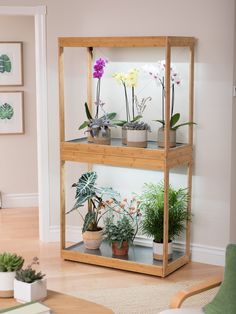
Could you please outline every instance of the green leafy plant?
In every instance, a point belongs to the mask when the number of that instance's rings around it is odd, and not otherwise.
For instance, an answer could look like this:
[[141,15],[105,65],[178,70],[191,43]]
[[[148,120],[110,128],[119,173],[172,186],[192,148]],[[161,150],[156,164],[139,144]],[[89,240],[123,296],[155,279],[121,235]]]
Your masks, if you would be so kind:
[[[170,129],[175,130],[176,130],[180,127],[187,125],[192,125],[197,123],[193,122],[187,122],[179,124],[177,124],[180,118],[180,113],[175,113],[177,114],[172,115],[170,121]],[[153,120],[160,123],[165,127],[165,120]]]
[[[101,218],[106,212],[105,207],[106,209],[106,203],[110,200],[104,200],[105,196],[106,198],[110,198],[119,196],[120,195],[111,188],[107,187],[98,187],[96,184],[97,176],[96,172],[87,172],[82,175],[77,182],[71,186],[76,188],[76,193],[75,197],[76,201],[72,209],[67,212],[67,214],[73,211],[77,210],[81,216],[83,220],[83,227],[82,232],[89,231],[97,231],[102,229],[98,225]],[[80,212],[80,208],[83,207],[86,202],[88,203],[88,210],[84,218]]]
[[36,257],[34,257],[32,263],[25,268],[26,269],[21,269],[16,272],[16,280],[27,283],[32,283],[38,280],[42,280],[45,275],[40,272],[38,272],[31,267],[34,265],[38,265],[39,263],[39,259]]
[[[145,183],[143,192],[140,196],[140,200],[141,202],[140,207],[143,214],[143,219],[141,225],[142,233],[149,237],[153,237],[155,242],[159,243],[163,243],[163,239],[164,207],[164,187],[163,182],[157,184],[149,183]],[[169,233],[168,237],[170,242],[178,236],[184,231],[187,221],[191,219],[191,215],[187,209],[188,203],[188,193],[187,189],[175,189],[171,186],[169,186],[169,227],[168,229]]]
[[12,68],[11,61],[9,57],[6,55],[4,54],[0,56],[0,73],[2,73],[6,72],[10,73]]
[[125,198],[121,203],[114,199],[107,204],[107,207],[111,210],[109,210],[108,214],[104,220],[104,239],[107,240],[110,245],[115,242],[118,242],[118,247],[121,248],[123,242],[127,241],[129,245],[132,244],[135,237],[138,231],[140,218],[139,201],[138,203],[134,197],[129,204]]
[[0,272],[11,272],[16,271],[22,268],[24,261],[24,259],[20,256],[19,256],[14,253],[11,253],[5,252],[0,254]]
[[10,120],[13,116],[14,114],[14,110],[12,106],[6,103],[4,103],[4,104],[0,106],[0,119],[4,120],[6,119]]

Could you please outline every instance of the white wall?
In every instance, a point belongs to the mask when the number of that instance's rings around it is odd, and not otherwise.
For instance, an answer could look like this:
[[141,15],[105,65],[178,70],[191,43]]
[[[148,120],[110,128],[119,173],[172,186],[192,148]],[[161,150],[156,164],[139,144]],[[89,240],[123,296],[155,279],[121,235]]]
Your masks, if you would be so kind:
[[[47,25],[48,89],[50,146],[51,210],[51,224],[54,226],[59,224],[59,153],[58,134],[59,136],[57,53],[57,36],[119,36],[172,35],[193,36],[198,39],[196,52],[195,99],[195,120],[198,124],[195,130],[195,162],[193,184],[193,206],[194,216],[192,236],[192,242],[200,248],[204,245],[214,253],[215,246],[223,255],[223,249],[229,241],[230,225],[230,202],[231,167],[232,113],[233,53],[234,25],[234,0],[201,0],[197,1],[189,0],[170,1],[148,0],[113,1],[109,0],[93,1],[80,1],[12,0],[0,0],[0,5],[30,5],[47,4]],[[142,175],[146,180],[153,178],[153,172],[149,177],[147,172],[135,173],[143,181]],[[131,177],[130,171],[125,173],[127,178]],[[117,171],[113,170],[117,180]]]
[[36,114],[35,91],[35,55],[34,38],[34,17],[27,17],[1,16],[0,21],[0,27],[2,30],[0,37],[0,41],[23,41],[23,68],[24,86],[14,87],[15,86],[0,87],[0,91],[24,91],[24,125],[25,133],[17,135],[0,135],[1,150],[0,159],[0,189],[3,194],[3,207],[19,206],[36,205],[37,199],[37,169]]

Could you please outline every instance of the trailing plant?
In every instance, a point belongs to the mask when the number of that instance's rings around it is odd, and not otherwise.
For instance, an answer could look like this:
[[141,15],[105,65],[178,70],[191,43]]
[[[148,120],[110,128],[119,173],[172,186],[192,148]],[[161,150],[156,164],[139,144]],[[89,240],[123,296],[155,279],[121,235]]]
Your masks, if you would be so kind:
[[124,124],[123,128],[127,130],[144,130],[151,131],[150,127],[147,123],[140,121],[136,121],[134,122],[129,122],[125,124]]
[[19,256],[14,253],[11,253],[5,252],[0,254],[0,272],[13,272],[18,270],[22,268],[24,261],[23,257]]
[[[164,186],[163,182],[158,184],[150,183],[146,183],[144,186],[143,192],[140,196],[140,208],[143,214],[143,219],[141,225],[142,233],[149,237],[153,237],[155,242],[163,243],[163,239],[164,209]],[[168,240],[172,241],[184,231],[187,221],[191,220],[191,215],[187,209],[188,203],[188,189],[175,189],[171,186],[169,186],[168,194],[169,206],[169,215]]]
[[33,265],[39,265],[39,259],[36,257],[34,257],[33,260],[30,265],[28,265],[25,269],[21,269],[16,272],[16,276],[15,278],[19,281],[27,283],[32,283],[38,280],[42,280],[45,275],[40,272],[35,272],[37,271],[32,268]]
[[118,248],[121,248],[123,242],[127,241],[130,246],[133,242],[138,230],[141,213],[139,207],[139,201],[138,203],[134,197],[129,203],[125,198],[121,203],[114,199],[107,204],[109,210],[108,214],[104,220],[104,239],[107,240],[110,245],[115,242],[118,242]]
[[[76,210],[79,213],[83,220],[83,225],[82,232],[89,231],[97,231],[102,229],[99,226],[99,222],[101,218],[108,210],[106,207],[106,202],[105,198],[110,198],[119,196],[120,195],[111,188],[107,187],[98,187],[96,184],[97,176],[96,172],[88,172],[83,174],[82,174],[77,183],[73,183],[72,187],[76,188],[76,193],[75,197],[76,201],[72,209],[67,212],[67,214]],[[85,203],[88,203],[88,210],[85,216],[80,213],[80,209],[84,206]]]

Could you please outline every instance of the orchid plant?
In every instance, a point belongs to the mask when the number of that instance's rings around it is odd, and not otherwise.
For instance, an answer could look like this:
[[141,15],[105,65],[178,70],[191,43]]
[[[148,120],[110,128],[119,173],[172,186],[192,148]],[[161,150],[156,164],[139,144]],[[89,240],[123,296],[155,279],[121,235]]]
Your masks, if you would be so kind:
[[[158,61],[157,65],[144,65],[143,70],[149,74],[154,80],[157,85],[157,86],[161,86],[162,90],[162,119],[160,120],[155,120],[163,125],[164,128],[165,124],[164,111],[165,97],[165,69],[166,67],[165,60],[161,60],[163,61]],[[174,115],[174,106],[175,90],[175,86],[179,86],[181,83],[180,75],[179,74],[176,70],[172,63],[170,66],[170,73],[171,95],[171,102],[170,123],[170,128],[174,130],[182,126],[192,124],[196,124],[193,122],[188,122],[176,125],[178,122],[180,118],[180,113],[175,113]]]
[[[96,99],[95,101],[96,111],[94,119],[88,107],[87,103],[85,103],[85,110],[87,118],[87,120],[82,123],[79,128],[79,130],[83,129],[87,127],[87,131],[85,131],[90,133],[92,137],[96,136],[99,130],[103,131],[104,133],[106,129],[110,127],[115,126],[115,123],[112,123],[112,121],[115,117],[117,113],[111,112],[113,113],[107,113],[103,108],[105,103],[101,101],[101,80],[104,74],[105,65],[109,62],[105,59],[100,58],[95,61],[95,63],[93,67],[93,79],[97,79],[96,90]],[[99,116],[99,107],[103,114],[100,118]]]

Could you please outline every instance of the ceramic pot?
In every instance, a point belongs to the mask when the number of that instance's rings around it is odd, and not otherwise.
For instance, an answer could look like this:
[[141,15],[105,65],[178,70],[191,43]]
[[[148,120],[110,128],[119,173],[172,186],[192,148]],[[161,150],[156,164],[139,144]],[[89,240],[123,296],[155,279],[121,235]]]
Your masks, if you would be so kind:
[[112,245],[112,254],[116,256],[124,256],[128,254],[129,246],[127,241],[123,241],[121,247],[119,248],[120,243],[118,242],[113,242]]
[[18,302],[23,303],[37,301],[43,300],[46,298],[47,294],[47,289],[46,280],[44,277],[43,279],[35,281],[36,282],[30,283],[22,282],[15,279],[14,282],[14,297]]
[[[153,258],[156,260],[163,260],[164,244],[162,243],[158,243],[153,241]],[[169,242],[168,245],[168,259],[171,259],[172,257],[173,250],[172,246],[172,242]]]
[[95,250],[99,248],[102,242],[103,238],[103,231],[102,229],[98,231],[87,231],[83,233],[82,234],[84,245],[86,249]]
[[122,143],[123,145],[127,145],[127,129],[122,128]]
[[[157,141],[158,147],[164,148],[165,146],[165,136],[164,127],[162,127],[158,129]],[[170,129],[169,132],[169,148],[176,147],[176,130]]]
[[127,130],[127,146],[134,147],[146,148],[147,146],[147,130]]
[[93,142],[94,144],[105,145],[110,145],[111,143],[111,132],[109,128],[104,128],[106,129],[99,129],[95,132],[94,133]]
[[0,272],[0,298],[8,298],[13,297],[14,291],[14,280],[16,273],[17,272]]

